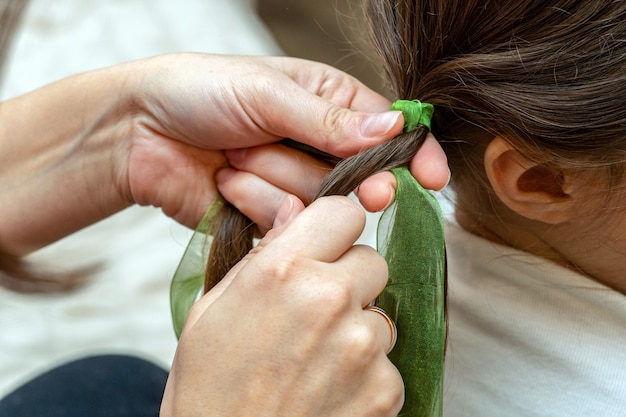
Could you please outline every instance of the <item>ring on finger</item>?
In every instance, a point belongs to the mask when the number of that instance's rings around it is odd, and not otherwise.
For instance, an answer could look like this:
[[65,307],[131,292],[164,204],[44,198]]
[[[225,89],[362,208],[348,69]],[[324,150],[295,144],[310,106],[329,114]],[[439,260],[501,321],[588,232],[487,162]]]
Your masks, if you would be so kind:
[[391,332],[391,337],[389,345],[386,351],[386,354],[389,354],[393,349],[397,341],[397,328],[394,322],[387,314],[383,309],[377,306],[373,305],[369,305],[364,308],[364,310],[374,312],[379,314],[384,317],[388,324]]

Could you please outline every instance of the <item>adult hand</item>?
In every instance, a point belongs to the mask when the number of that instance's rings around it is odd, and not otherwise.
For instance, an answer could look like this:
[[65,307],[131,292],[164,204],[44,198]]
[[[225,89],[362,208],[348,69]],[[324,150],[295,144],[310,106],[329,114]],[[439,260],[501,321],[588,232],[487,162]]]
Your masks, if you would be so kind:
[[[218,188],[222,195],[243,213],[254,221],[262,232],[269,230],[277,219],[278,208],[285,200],[300,207],[310,203],[316,194],[323,179],[332,167],[306,153],[278,144],[274,144],[251,148],[226,151],[230,167],[219,170],[216,177]],[[440,190],[447,184],[450,175],[445,154],[432,134],[428,134],[425,142],[410,163],[410,170],[417,180],[427,189]],[[363,182],[355,191],[364,208],[373,212],[381,211],[393,202],[397,185],[394,175],[389,172],[383,172],[372,176]]]
[[215,171],[227,165],[223,150],[247,148],[275,142],[288,137],[334,155],[345,157],[395,136],[402,128],[402,117],[396,112],[387,112],[389,102],[352,77],[327,65],[293,58],[275,57],[241,57],[193,54],[160,57],[157,61],[149,60],[137,72],[142,75],[141,94],[136,106],[149,118],[143,120],[120,156],[128,155],[127,182],[131,201],[162,207],[167,214],[188,225],[195,226],[217,193],[214,181]]
[[[164,212],[187,226],[195,227],[217,192],[214,176],[217,170],[228,165],[224,150],[254,147],[289,137],[342,158],[395,136],[402,129],[402,117],[396,112],[387,112],[389,102],[346,74],[327,65],[291,58],[241,57],[200,54],[176,54],[137,61],[71,77],[4,103],[0,118],[0,155],[4,155],[0,183],[0,234],[7,250],[17,255],[25,254],[136,203],[161,207]],[[394,179],[374,181],[383,192],[369,192],[365,194],[389,199]],[[446,176],[430,175],[421,168],[414,172],[420,181],[445,182]],[[275,217],[280,201],[271,200],[262,210],[264,216]],[[315,190],[318,177],[303,177],[297,186]],[[446,168],[445,157],[425,157],[439,167]]]
[[189,315],[182,334],[166,390],[162,407],[162,416],[241,415],[268,416],[396,416],[403,404],[403,385],[399,373],[386,356],[391,337],[389,325],[379,314],[362,309],[383,290],[387,277],[386,263],[372,248],[353,245],[365,225],[364,211],[346,197],[326,197],[317,201],[292,220],[297,209],[289,211],[289,205],[282,206],[287,223],[270,231],[256,248],[243,260],[212,290],[196,303]]

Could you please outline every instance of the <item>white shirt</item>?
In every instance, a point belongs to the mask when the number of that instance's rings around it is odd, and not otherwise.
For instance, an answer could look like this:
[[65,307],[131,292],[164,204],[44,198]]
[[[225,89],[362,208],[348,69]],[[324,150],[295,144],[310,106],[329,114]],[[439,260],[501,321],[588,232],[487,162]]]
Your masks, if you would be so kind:
[[449,334],[444,387],[444,413],[445,417],[567,416],[626,416],[626,296],[583,276],[548,261],[514,249],[494,244],[468,233],[455,224],[447,224],[447,242],[449,277],[448,300]]

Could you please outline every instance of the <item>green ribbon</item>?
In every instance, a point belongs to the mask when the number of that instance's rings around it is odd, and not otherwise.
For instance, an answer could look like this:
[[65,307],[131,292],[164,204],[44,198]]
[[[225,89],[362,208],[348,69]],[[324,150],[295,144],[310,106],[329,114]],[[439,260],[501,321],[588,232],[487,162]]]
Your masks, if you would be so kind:
[[207,235],[211,221],[224,203],[220,196],[211,204],[193,234],[187,246],[175,273],[170,286],[170,309],[174,330],[177,338],[179,338],[189,311],[194,303],[201,295],[204,285],[206,265],[211,244],[211,237]]
[[[442,417],[443,387],[443,367],[445,344],[445,297],[446,259],[444,237],[444,223],[441,209],[435,197],[419,185],[406,166],[392,170],[398,182],[394,203],[384,212],[379,222],[377,248],[387,261],[389,268],[389,279],[386,287],[378,298],[378,304],[395,321],[398,331],[397,344],[388,356],[401,373],[405,386],[405,403],[399,416],[424,417]],[[421,124],[430,129],[430,120],[434,109],[432,105],[414,100],[399,100],[391,108],[402,110],[405,121],[405,131],[409,131]]]
[[404,133],[415,130],[418,125],[424,125],[430,132],[431,128],[431,121],[434,111],[434,106],[428,103],[423,103],[418,100],[397,100],[391,105],[391,110],[395,110],[402,111],[404,119]]
[[[446,263],[442,213],[436,198],[421,187],[406,167],[391,170],[397,179],[398,186],[393,204],[383,214],[379,222],[377,241],[378,250],[385,258],[389,267],[389,281],[377,302],[395,322],[398,330],[397,342],[389,357],[401,373],[405,386],[405,403],[399,416],[424,417],[440,417],[442,413],[443,383],[443,365],[445,342],[445,296]],[[203,287],[205,267],[211,240],[206,234],[212,218],[222,205],[222,199],[217,199],[208,210],[192,237],[172,281],[170,292],[170,304],[175,333],[179,337],[189,310],[200,295]],[[419,124],[429,128],[434,109],[432,105],[415,100],[397,100],[390,109],[403,111],[406,132],[414,130]]]
[[443,239],[443,220],[438,203],[428,192],[418,185],[406,167],[392,170],[398,181],[395,205],[386,210],[379,223],[378,250],[385,258],[389,267],[389,282],[378,299],[378,303],[396,323],[398,335],[397,342],[389,357],[401,374],[405,385],[405,401],[401,416],[429,417],[442,415],[444,349],[445,345],[444,287],[446,273],[445,250]]

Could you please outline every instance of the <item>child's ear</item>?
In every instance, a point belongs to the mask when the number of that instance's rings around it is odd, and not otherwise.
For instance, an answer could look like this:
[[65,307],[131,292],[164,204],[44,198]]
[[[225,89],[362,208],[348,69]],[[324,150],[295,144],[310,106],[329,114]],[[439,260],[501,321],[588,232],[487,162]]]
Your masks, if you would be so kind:
[[555,165],[534,163],[525,157],[501,137],[495,137],[487,146],[484,157],[484,161],[487,177],[500,200],[509,208],[518,214],[526,218],[550,224],[557,224],[569,220],[574,214],[574,199],[566,190],[566,178],[562,171]]

